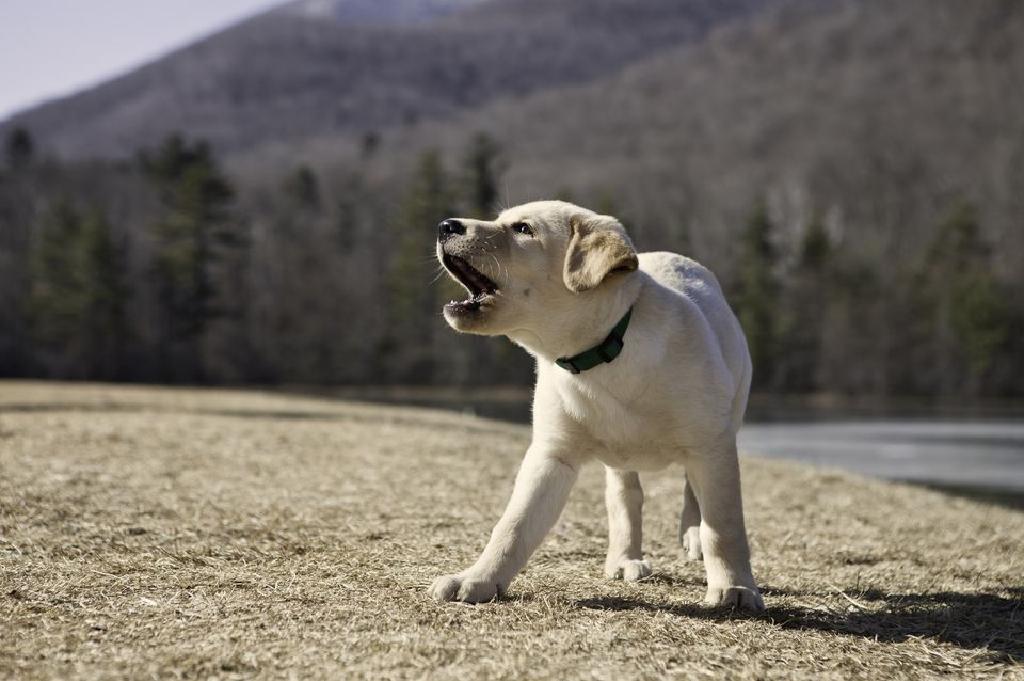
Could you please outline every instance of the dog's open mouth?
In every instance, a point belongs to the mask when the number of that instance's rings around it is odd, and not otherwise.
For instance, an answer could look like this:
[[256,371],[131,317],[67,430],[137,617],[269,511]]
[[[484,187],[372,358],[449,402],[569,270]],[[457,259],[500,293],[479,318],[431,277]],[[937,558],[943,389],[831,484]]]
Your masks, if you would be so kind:
[[452,275],[469,293],[469,297],[462,301],[452,300],[444,306],[446,311],[455,314],[474,312],[491,303],[498,290],[498,286],[486,276],[473,267],[465,260],[459,257],[443,253],[442,258],[443,265]]

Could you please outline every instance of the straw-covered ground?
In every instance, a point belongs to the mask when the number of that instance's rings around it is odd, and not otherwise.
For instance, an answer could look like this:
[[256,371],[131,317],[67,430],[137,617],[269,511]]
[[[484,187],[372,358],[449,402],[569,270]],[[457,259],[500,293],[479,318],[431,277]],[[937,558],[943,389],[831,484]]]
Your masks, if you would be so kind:
[[0,382],[0,676],[11,678],[436,678],[440,679],[809,678],[1024,677],[1024,514],[926,491],[760,460],[744,460],[744,492],[757,576],[765,592],[768,614],[753,618],[703,607],[703,566],[680,561],[674,519],[680,505],[680,471],[646,477],[646,545],[656,573],[641,583],[610,582],[602,577],[605,528],[602,473],[596,465],[585,472],[560,523],[503,601],[477,606],[434,603],[424,591],[434,576],[463,568],[482,546],[506,499],[529,429],[453,414],[251,393]]

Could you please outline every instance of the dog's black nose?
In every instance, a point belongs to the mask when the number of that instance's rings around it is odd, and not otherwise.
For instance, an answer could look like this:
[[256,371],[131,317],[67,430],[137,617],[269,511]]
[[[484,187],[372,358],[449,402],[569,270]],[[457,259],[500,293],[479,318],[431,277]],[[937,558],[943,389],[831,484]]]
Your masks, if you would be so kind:
[[438,226],[438,240],[443,242],[453,235],[460,234],[458,235],[465,234],[466,230],[465,225],[459,220],[452,218],[442,221]]

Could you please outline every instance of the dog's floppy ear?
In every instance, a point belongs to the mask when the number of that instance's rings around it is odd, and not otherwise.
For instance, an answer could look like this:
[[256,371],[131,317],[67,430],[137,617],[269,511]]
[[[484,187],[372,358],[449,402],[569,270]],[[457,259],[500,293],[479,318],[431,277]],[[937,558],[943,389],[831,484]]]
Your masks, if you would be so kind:
[[638,267],[637,254],[621,223],[613,217],[601,215],[576,215],[570,219],[571,237],[565,256],[563,276],[566,287],[575,292],[581,292],[597,287],[610,273],[635,271]]

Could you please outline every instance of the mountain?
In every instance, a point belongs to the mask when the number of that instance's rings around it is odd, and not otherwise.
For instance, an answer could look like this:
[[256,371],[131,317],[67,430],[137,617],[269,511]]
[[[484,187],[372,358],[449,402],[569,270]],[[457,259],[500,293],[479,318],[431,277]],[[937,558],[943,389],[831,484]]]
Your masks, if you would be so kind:
[[[562,196],[620,217],[641,249],[689,253],[716,271],[760,353],[758,387],[874,394],[1020,394],[1024,372],[1024,280],[1018,267],[1024,248],[1024,90],[1024,5],[1014,0],[901,0],[849,0],[776,6],[743,22],[718,26],[701,40],[654,54],[605,77],[521,96],[506,96],[448,118],[390,130],[371,155],[347,137],[331,136],[239,154],[230,163],[254,212],[263,210],[285,172],[311,166],[338,205],[376,206],[381,215],[372,232],[381,236],[369,257],[387,262],[393,243],[428,244],[433,221],[408,208],[463,182],[476,136],[483,131],[502,151],[501,204]],[[742,291],[758,258],[770,261],[760,294],[773,308],[761,326],[744,315]],[[751,225],[758,214],[769,225],[752,247]],[[426,281],[432,274],[426,266],[414,279]]]
[[[260,17],[98,89],[23,115],[41,145],[73,155],[125,155],[141,144],[153,148],[170,128],[214,140],[218,153],[190,140],[170,139],[141,163],[40,159],[27,144],[11,145],[0,173],[0,302],[0,374],[228,381],[501,383],[531,380],[529,362],[506,344],[451,334],[437,313],[446,280],[426,286],[437,273],[430,253],[436,222],[451,215],[490,214],[497,204],[561,196],[620,217],[641,250],[666,249],[694,256],[716,272],[751,341],[758,388],[870,395],[1015,396],[1024,395],[1024,277],[1020,273],[1024,203],[1024,5],[1017,0],[788,0],[770,3],[638,0],[501,0],[469,5],[427,16],[348,14],[295,15],[296,5]],[[177,296],[217,292],[217,306],[197,308],[206,326],[162,323],[183,314]],[[168,262],[182,262],[192,289],[159,275]],[[115,337],[94,321],[93,307],[117,297],[108,314]],[[224,249],[213,255],[203,239],[224,231]],[[103,355],[106,337],[120,338],[128,349]],[[95,299],[76,294],[79,280],[91,286]],[[78,327],[96,342],[79,343]]]
[[565,0],[557,3],[534,0],[435,0],[428,2],[350,0],[330,3],[305,2],[268,12],[97,87],[16,115],[6,126],[19,125],[29,128],[42,147],[65,158],[89,156],[116,157],[128,155],[176,130],[208,139],[218,151],[229,152],[268,142],[296,140],[324,134],[357,134],[447,117],[502,96],[517,96],[600,78],[661,51],[698,39],[719,25],[760,10],[776,0]]
[[[829,212],[853,249],[898,250],[900,239],[913,241],[914,225],[933,224],[958,196],[978,204],[993,240],[1023,247],[1019,218],[1024,209],[1019,188],[1024,186],[1024,46],[1024,5],[1014,0],[983,0],[966,4],[955,0],[857,0],[838,3],[778,7],[747,22],[723,27],[700,42],[668,50],[599,80],[521,98],[498,100],[448,121],[424,124],[394,133],[385,143],[379,163],[399,168],[417,148],[435,147],[457,156],[477,131],[486,131],[504,147],[509,170],[504,180],[509,203],[544,196],[562,188],[591,201],[607,195],[659,240],[672,234],[665,224],[690,222],[701,226],[694,236],[718,253],[758,197],[769,197],[783,224],[804,225],[813,212]],[[331,141],[323,138],[292,154],[326,164]],[[1009,272],[1018,249],[999,251],[997,261]],[[874,240],[858,239],[855,229],[887,234]]]

